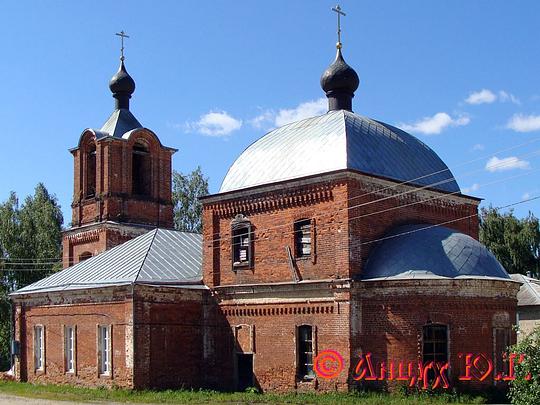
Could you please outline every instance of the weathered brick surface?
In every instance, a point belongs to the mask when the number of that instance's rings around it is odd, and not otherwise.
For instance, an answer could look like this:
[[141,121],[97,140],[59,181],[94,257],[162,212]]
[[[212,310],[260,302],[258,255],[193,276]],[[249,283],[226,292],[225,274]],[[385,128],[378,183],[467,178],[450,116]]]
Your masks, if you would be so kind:
[[[173,213],[171,183],[173,150],[162,146],[154,133],[146,129],[140,129],[131,133],[129,139],[105,138],[97,140],[91,129],[84,132],[78,147],[72,150],[74,158],[74,195],[72,205],[72,228],[65,233],[63,239],[63,267],[78,263],[81,253],[97,254],[139,235],[152,227],[173,228]],[[132,171],[133,153],[134,144],[139,141],[144,141],[148,147],[150,163],[147,171],[150,187],[148,196],[134,195]],[[88,153],[95,149],[96,168],[95,195],[89,195],[88,172],[91,168],[88,163]],[[96,235],[76,238],[76,233],[89,234],[86,225],[107,223],[127,224],[124,230],[119,227],[104,226],[100,229],[94,229]],[[139,232],[132,229],[139,226]]]
[[[493,360],[502,353],[494,353],[494,328],[511,328],[515,320],[517,284],[502,281],[486,280],[408,280],[402,281],[362,282],[353,290],[353,296],[357,304],[351,318],[351,342],[352,358],[357,362],[362,354],[373,353],[374,362],[384,362],[388,365],[392,362],[397,365],[400,361],[417,363],[422,360],[422,327],[430,323],[447,325],[449,329],[449,342],[450,384],[473,390],[493,385],[495,373],[482,382],[476,381],[460,382],[458,378],[465,375],[465,355],[469,353],[482,354]],[[377,384],[392,386],[396,384],[384,381]],[[355,375],[353,368],[350,375]]]
[[[37,296],[24,300],[24,305],[19,304],[15,306],[16,338],[21,341],[21,359],[18,363],[17,375],[20,380],[39,383],[65,383],[90,386],[106,386],[133,387],[132,343],[132,303],[126,289],[112,289],[81,291],[73,294],[62,294],[56,293],[43,296]],[[101,325],[112,325],[112,372],[111,377],[98,375],[97,326]],[[76,370],[74,374],[66,373],[64,358],[64,326],[76,326]],[[45,328],[45,371],[36,371],[34,363],[34,328],[37,324]]]
[[[371,351],[375,362],[420,361],[422,353],[422,328],[429,322],[446,324],[449,328],[450,377],[452,384],[459,386],[458,376],[463,374],[464,362],[459,353],[483,354],[492,359],[494,355],[494,328],[510,328],[515,318],[518,286],[512,282],[489,280],[411,280],[357,281],[375,242],[396,226],[413,223],[442,224],[478,238],[477,200],[413,187],[349,172],[339,172],[326,175],[208,197],[203,200],[203,279],[209,289],[186,289],[161,286],[137,286],[112,295],[76,293],[53,294],[46,302],[28,298],[17,310],[18,336],[28,338],[27,330],[36,319],[48,324],[47,330],[59,330],[60,323],[72,319],[82,322],[89,331],[96,325],[95,311],[101,311],[116,323],[114,341],[124,341],[125,347],[115,347],[115,376],[111,381],[102,381],[91,374],[89,357],[80,377],[72,382],[59,368],[59,352],[51,351],[51,366],[43,376],[31,375],[33,359],[28,358],[28,341],[21,359],[19,378],[31,380],[131,386],[137,388],[208,387],[232,390],[237,387],[237,353],[253,353],[255,385],[265,391],[347,390],[364,383],[355,381],[355,367],[361,355]],[[343,358],[343,371],[331,379],[318,378],[304,381],[297,377],[297,327],[310,324],[314,331],[314,356],[325,350],[336,350]],[[91,226],[66,232],[64,261],[81,255],[88,246],[104,249],[135,236],[138,228],[104,221],[95,228]],[[240,213],[252,223],[254,235],[253,249],[254,259],[252,268],[233,269],[231,257],[231,223]],[[294,221],[309,218],[314,225],[311,257],[289,260],[287,246],[294,253]],[[121,204],[111,195],[108,210],[128,209],[146,211],[140,215],[157,215],[151,206],[140,207],[135,199]],[[493,383],[492,376],[484,382],[461,383],[462,388],[482,388]],[[126,179],[112,176],[115,187],[126,187]],[[394,390],[395,383],[380,380],[378,384]],[[99,145],[110,153],[118,145]],[[293,273],[299,274],[301,281],[295,282]],[[81,202],[79,209],[92,211]],[[122,154],[129,153],[123,144]]]
[[202,311],[205,291],[175,288],[136,286],[134,311],[135,329],[135,374],[134,379],[136,388],[177,388],[200,387],[204,385],[204,367],[202,362],[203,336],[204,331]]

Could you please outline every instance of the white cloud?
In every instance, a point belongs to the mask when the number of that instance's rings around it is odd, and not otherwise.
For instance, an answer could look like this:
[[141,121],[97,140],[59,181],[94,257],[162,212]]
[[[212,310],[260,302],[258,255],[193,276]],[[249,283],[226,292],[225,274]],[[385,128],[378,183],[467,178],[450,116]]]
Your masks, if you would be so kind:
[[209,113],[202,115],[198,121],[185,123],[188,131],[194,131],[209,136],[226,136],[242,127],[242,120],[236,119],[224,111],[211,111]]
[[528,132],[540,130],[540,115],[532,115],[514,114],[507,123],[506,127],[515,131],[520,132]]
[[465,99],[465,103],[474,105],[481,104],[490,104],[498,100],[500,102],[511,102],[515,104],[521,104],[520,100],[516,96],[503,90],[501,90],[496,93],[488,89],[482,89],[482,90],[470,93],[468,97]]
[[432,134],[439,134],[446,128],[450,126],[463,126],[469,124],[470,120],[468,117],[464,116],[453,118],[448,114],[444,112],[440,112],[431,117],[425,117],[413,124],[400,124],[399,127],[406,131],[415,132],[429,135]]
[[513,156],[505,158],[500,159],[494,156],[495,157],[490,158],[486,164],[485,169],[490,172],[503,171],[515,169],[529,169],[531,164],[527,161],[523,160]]
[[257,129],[266,128],[273,125],[275,120],[275,112],[272,110],[267,110],[262,112],[262,113],[250,120],[249,121],[249,122],[253,127]]
[[469,187],[463,188],[462,191],[464,193],[468,193],[476,191],[480,188],[480,185],[478,183],[474,183]]
[[481,90],[476,92],[472,92],[465,100],[466,103],[471,104],[477,104],[492,103],[496,101],[497,97],[493,92],[487,89],[483,89]]
[[485,145],[481,144],[475,144],[472,148],[473,151],[483,151],[485,149]]
[[502,90],[498,92],[499,101],[504,102],[510,101],[511,102],[520,106],[521,102],[517,97],[510,93],[505,92],[505,91]]
[[328,111],[328,102],[326,98],[321,98],[316,100],[306,102],[299,104],[296,108],[290,109],[280,109],[275,117],[275,125],[279,127],[292,122],[315,116],[320,115]]
[[530,198],[531,196],[532,195],[528,192],[524,193],[522,196],[522,200],[526,200]]

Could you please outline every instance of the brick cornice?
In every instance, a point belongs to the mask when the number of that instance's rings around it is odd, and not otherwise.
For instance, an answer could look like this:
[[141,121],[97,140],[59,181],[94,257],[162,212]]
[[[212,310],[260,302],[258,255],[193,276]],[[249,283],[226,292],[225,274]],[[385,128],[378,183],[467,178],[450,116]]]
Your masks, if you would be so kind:
[[234,200],[222,201],[210,203],[204,205],[204,210],[213,210],[218,217],[232,217],[241,213],[246,215],[271,211],[329,201],[333,199],[333,188],[338,184],[320,184],[300,187],[292,190],[285,190],[275,193],[267,193],[248,196]]
[[91,242],[98,241],[99,239],[99,235],[101,231],[101,229],[93,229],[95,230],[90,230],[74,234],[68,235],[67,234],[67,239],[74,245],[78,244]]

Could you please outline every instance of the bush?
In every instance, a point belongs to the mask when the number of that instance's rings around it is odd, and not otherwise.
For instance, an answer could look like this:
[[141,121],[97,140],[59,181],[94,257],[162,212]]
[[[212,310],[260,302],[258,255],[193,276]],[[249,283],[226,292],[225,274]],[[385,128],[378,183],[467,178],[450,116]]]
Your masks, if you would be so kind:
[[[530,335],[526,336],[521,342],[511,347],[509,352],[518,354],[515,363],[514,369],[515,375],[515,379],[510,382],[510,388],[509,395],[513,405],[521,405],[540,404],[540,327],[536,327]],[[523,361],[518,363],[519,355],[524,354]]]

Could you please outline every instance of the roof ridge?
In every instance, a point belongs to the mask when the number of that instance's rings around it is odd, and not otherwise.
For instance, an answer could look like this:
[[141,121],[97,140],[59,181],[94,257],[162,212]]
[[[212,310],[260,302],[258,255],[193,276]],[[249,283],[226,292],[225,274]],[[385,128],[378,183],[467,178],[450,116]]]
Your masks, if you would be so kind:
[[154,235],[153,235],[148,248],[143,259],[139,268],[133,281],[134,285],[137,281],[150,251],[151,250],[155,240],[157,234],[159,230],[159,227],[154,230],[149,232],[154,232]]
[[534,294],[539,301],[540,299],[540,293],[530,284],[532,284],[528,277],[527,277],[522,274],[519,274],[526,283],[528,288],[533,291],[533,296]]

